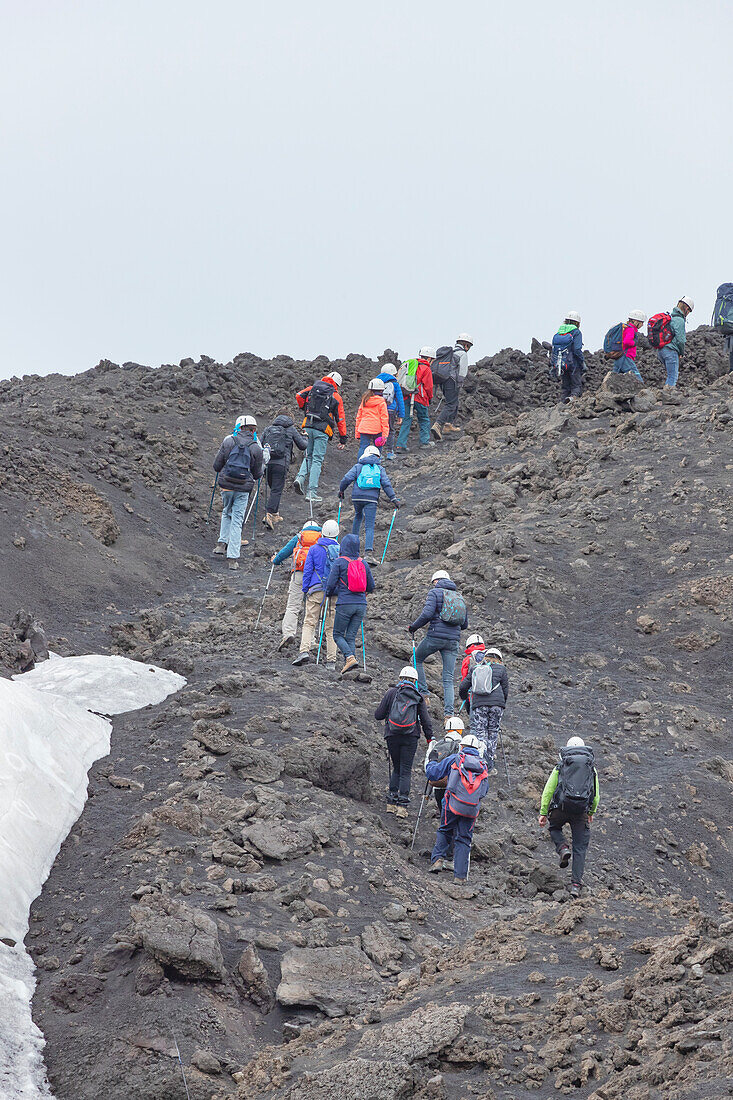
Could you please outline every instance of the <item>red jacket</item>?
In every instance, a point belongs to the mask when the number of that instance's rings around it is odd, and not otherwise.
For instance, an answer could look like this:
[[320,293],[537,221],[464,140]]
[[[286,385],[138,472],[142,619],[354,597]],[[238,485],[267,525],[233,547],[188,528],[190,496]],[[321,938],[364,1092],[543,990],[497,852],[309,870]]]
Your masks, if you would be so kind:
[[[337,404],[337,412],[336,419],[341,444],[347,442],[347,432],[343,401],[338,389],[333,379],[324,377],[321,381],[327,382],[334,389],[334,398]],[[296,394],[296,400],[300,409],[304,409],[306,405],[311,386],[308,387]],[[333,436],[333,430],[329,426],[325,431],[329,438]],[[306,423],[304,419],[302,427],[305,427]]]
[[[415,403],[425,406],[429,405],[433,396],[433,377],[429,361],[418,357],[418,363],[416,375],[417,387],[415,394]],[[405,400],[409,401],[413,395],[405,394]]]
[[461,679],[464,680],[467,674],[472,654],[479,651],[485,651],[485,645],[481,643],[469,646],[465,649],[465,655],[462,662],[461,669]]

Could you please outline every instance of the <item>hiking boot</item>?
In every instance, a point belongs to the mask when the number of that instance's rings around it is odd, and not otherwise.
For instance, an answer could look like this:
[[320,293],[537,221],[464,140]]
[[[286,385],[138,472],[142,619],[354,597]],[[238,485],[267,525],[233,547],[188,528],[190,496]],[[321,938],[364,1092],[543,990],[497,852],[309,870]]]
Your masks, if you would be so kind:
[[227,544],[223,542],[218,542],[215,548],[212,552],[212,556],[225,556],[227,548]]
[[407,447],[405,446],[397,446],[396,449],[396,453],[399,454],[403,454],[407,453]]
[[306,500],[310,503],[322,503],[323,498],[314,491],[309,491],[306,495]]
[[459,432],[463,429],[450,423],[445,423],[442,427],[442,431],[444,435]]
[[374,556],[372,551],[365,551],[364,561],[368,564],[370,568],[375,568],[380,565],[380,561]]
[[387,453],[386,457],[388,460],[392,460],[396,459],[396,455],[394,451],[392,452]]
[[346,660],[341,672],[342,677],[346,672],[347,673],[359,667],[359,663],[355,656],[349,656]]
[[429,870],[430,873],[438,873],[442,871],[443,867],[443,863],[442,859],[438,859],[431,863]]
[[295,635],[288,635],[290,636],[283,637],[281,641],[278,646],[278,651],[282,651],[294,641],[295,641]]
[[423,443],[420,444],[421,448],[428,448],[433,447],[436,445],[434,441],[430,440],[429,442]]
[[582,888],[581,884],[573,882],[570,885],[568,889],[569,893],[572,897],[577,898],[581,896]]
[[395,803],[387,802],[386,807],[386,812],[396,814],[398,808]]
[[570,862],[571,854],[571,848],[567,845],[563,845],[559,852],[560,859],[558,864],[562,868],[566,868]]
[[453,880],[454,884],[464,884],[467,882],[467,878],[463,878],[454,875],[454,876]]
[[263,520],[263,524],[270,530],[274,530],[275,522],[274,517],[268,512],[265,516]]
[[299,666],[304,664],[308,662],[310,658],[309,652],[300,652],[297,656],[292,663],[295,666]]
[[407,807],[403,806],[396,806],[395,810],[396,817],[399,819],[407,819],[408,815],[408,811]]
[[272,514],[271,518],[272,518],[273,522],[276,524],[283,521],[283,517],[279,513]]
[[443,860],[443,866],[446,871],[454,872],[454,859]]
[[305,492],[303,484],[300,480],[296,478],[293,484],[295,491],[301,495],[305,495]]
[[240,567],[238,559],[229,558],[231,559],[227,559],[227,565],[229,570],[234,571],[238,570]]
[[336,657],[332,658],[327,658],[326,662],[326,666],[332,670],[335,670],[336,664]]
[[443,437],[443,433],[440,424],[437,423],[431,426],[431,434],[439,441],[441,441]]

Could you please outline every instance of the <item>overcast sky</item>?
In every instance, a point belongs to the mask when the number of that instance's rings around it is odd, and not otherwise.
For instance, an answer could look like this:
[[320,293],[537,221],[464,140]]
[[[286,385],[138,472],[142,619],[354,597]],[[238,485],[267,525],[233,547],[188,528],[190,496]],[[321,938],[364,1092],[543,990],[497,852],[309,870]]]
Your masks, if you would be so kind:
[[157,364],[206,353],[225,362],[239,351],[309,357],[394,348],[407,357],[422,344],[451,342],[461,329],[474,335],[473,360],[508,345],[527,349],[532,336],[549,339],[569,308],[581,311],[586,342],[597,347],[607,327],[633,307],[657,313],[688,293],[697,300],[692,324],[708,323],[717,283],[733,279],[731,104],[733,100],[733,4],[725,0],[618,0],[613,4],[535,0],[368,0],[300,0],[2,0],[0,62],[3,235],[0,375],[87,369],[101,358]]

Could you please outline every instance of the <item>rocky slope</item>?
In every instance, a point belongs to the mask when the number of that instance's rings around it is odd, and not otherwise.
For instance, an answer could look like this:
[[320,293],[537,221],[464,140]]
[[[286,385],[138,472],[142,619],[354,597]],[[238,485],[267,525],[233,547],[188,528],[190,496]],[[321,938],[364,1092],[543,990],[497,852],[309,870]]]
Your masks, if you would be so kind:
[[[28,944],[40,970],[34,1015],[46,1035],[50,1079],[58,1098],[184,1098],[178,1043],[192,1098],[526,1098],[558,1092],[597,1100],[726,1096],[733,1071],[730,806],[733,764],[729,732],[733,558],[729,530],[733,387],[714,333],[692,333],[680,391],[671,398],[625,377],[606,382],[601,357],[590,357],[587,394],[569,408],[557,408],[539,344],[529,356],[509,350],[479,362],[466,389],[463,437],[397,463],[390,473],[403,501],[367,623],[368,676],[345,683],[313,665],[297,670],[276,649],[288,571],[276,572],[258,632],[253,629],[272,554],[305,517],[303,500],[287,491],[282,534],[259,532],[235,577],[209,558],[213,534],[206,527],[213,450],[238,413],[253,410],[263,423],[319,372],[342,371],[348,421],[375,365],[359,355],[333,364],[240,356],[225,366],[205,358],[159,369],[105,363],[77,378],[34,378],[0,385],[0,491],[6,516],[0,618],[10,623],[20,604],[44,622],[52,650],[119,652],[183,672],[189,686],[166,704],[116,721],[112,755],[93,769],[88,804],[33,911]],[[384,742],[370,714],[409,652],[408,618],[421,606],[431,572],[446,565],[469,601],[471,626],[499,642],[507,656],[513,691],[504,729],[509,778],[500,770],[482,809],[467,888],[425,875],[436,817],[428,804],[413,855],[408,850],[418,799],[405,826],[383,814]],[[596,747],[602,790],[582,900],[569,903],[549,838],[535,825],[539,793],[561,742],[578,731]],[[327,458],[323,519],[353,451]],[[640,369],[651,383],[661,382],[655,359],[646,352]],[[6,668],[19,658],[7,629]],[[378,515],[379,546],[391,513]]]

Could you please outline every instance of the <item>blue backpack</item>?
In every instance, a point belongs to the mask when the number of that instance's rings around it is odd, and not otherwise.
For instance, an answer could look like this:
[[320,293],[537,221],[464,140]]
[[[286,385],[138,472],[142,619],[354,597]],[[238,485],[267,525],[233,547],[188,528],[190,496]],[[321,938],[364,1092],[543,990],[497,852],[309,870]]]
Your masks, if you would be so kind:
[[245,443],[237,443],[235,440],[235,444],[230,452],[222,472],[226,477],[236,481],[244,481],[252,479],[250,463],[250,453],[249,444]]
[[573,334],[569,333],[556,333],[553,337],[551,350],[549,354],[551,369],[550,374],[559,380],[563,371],[567,371],[572,348]]
[[356,479],[356,485],[362,489],[381,489],[381,468],[379,464],[375,463],[363,463]]
[[623,323],[619,322],[607,331],[603,344],[603,351],[608,358],[617,359],[623,356]]
[[717,290],[716,300],[711,325],[724,335],[733,335],[733,283],[723,283]]

